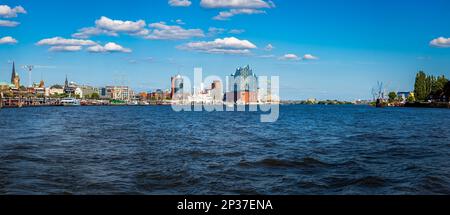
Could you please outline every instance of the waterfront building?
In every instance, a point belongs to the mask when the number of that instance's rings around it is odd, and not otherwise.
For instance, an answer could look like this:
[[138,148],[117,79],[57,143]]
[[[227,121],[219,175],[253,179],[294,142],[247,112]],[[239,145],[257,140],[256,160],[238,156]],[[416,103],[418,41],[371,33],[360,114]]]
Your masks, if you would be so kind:
[[194,95],[188,96],[188,99],[189,103],[206,104],[213,104],[213,99],[211,91],[212,93],[212,91],[208,89],[209,90],[200,90],[193,94]]
[[66,74],[66,76],[64,88],[64,93],[71,95],[75,93],[76,87],[72,85],[70,85],[68,79]]
[[140,95],[138,96],[140,101],[147,101],[148,99],[148,95],[150,95],[146,92],[142,92],[138,94]]
[[64,87],[60,85],[54,85],[50,87],[49,90],[49,95],[57,95],[64,94]]
[[108,99],[124,101],[130,101],[133,95],[133,93],[128,86],[106,86],[106,87],[101,89],[101,98]]
[[35,83],[34,83],[32,87],[35,95],[39,97],[48,97],[49,95],[49,88],[45,88],[45,83],[42,79],[39,84]]
[[148,99],[151,100],[156,100],[160,101],[165,100],[169,100],[171,99],[171,95],[172,91],[170,90],[166,90],[158,89],[148,94]]
[[99,90],[98,88],[86,85],[83,85],[78,87],[78,89],[79,87],[83,96],[82,98],[91,98],[93,94],[95,94],[100,95]]
[[15,85],[5,82],[0,82],[0,91],[4,92],[6,91],[10,91],[10,89],[15,87]]
[[107,91],[106,87],[101,87],[99,90],[100,98],[103,99],[110,99],[110,98]]
[[258,102],[261,103],[271,103],[273,101],[272,90],[271,82],[269,79],[267,82],[267,89],[258,89]]
[[219,103],[223,102],[224,95],[223,90],[222,84],[220,80],[215,80],[211,85],[211,90],[210,92],[212,101],[215,103]]
[[183,93],[184,95],[183,89],[184,85],[184,81],[181,75],[177,75],[173,77],[171,77],[171,91],[170,98],[172,98],[172,100],[182,100],[183,98]]
[[13,62],[12,71],[11,80],[11,84],[15,86],[14,87],[15,89],[19,89],[20,87],[20,78],[18,74],[15,69],[15,62]]
[[81,88],[74,82],[69,82],[67,76],[66,76],[64,88],[64,93],[69,95],[72,96],[77,96],[79,98],[83,98],[83,92]]
[[241,67],[237,69],[235,73],[228,77],[227,78],[228,88],[227,86],[226,101],[228,103],[245,104],[258,103],[258,81],[257,77],[253,72],[253,71],[248,64],[247,66],[243,68]]

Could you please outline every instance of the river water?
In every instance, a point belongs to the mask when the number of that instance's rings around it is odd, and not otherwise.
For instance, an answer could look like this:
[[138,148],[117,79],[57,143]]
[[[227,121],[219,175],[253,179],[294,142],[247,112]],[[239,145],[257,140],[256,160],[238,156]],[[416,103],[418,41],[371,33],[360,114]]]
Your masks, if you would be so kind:
[[281,107],[279,120],[275,123],[260,123],[260,112],[173,112],[171,107],[162,106],[130,107],[55,107],[8,109],[0,109],[0,194],[323,194],[450,194],[450,109],[425,109],[393,108],[377,109],[365,106],[314,106],[292,105]]

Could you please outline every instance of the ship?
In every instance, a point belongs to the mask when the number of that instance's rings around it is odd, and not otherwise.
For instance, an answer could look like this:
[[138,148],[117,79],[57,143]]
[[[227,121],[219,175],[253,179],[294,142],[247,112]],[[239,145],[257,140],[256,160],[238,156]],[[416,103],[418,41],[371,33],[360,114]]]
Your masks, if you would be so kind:
[[63,98],[60,103],[64,106],[80,106],[81,104],[80,100],[73,98]]

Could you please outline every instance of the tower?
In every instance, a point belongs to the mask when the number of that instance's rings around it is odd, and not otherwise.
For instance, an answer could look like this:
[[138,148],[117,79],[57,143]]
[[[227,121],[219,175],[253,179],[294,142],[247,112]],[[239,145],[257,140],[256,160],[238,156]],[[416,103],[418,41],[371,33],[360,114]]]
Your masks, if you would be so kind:
[[65,84],[64,88],[68,88],[69,86],[67,75],[66,74]]
[[20,88],[20,78],[18,74],[16,73],[15,66],[15,62],[13,62],[12,73],[11,80],[11,84],[13,84],[17,90],[18,89]]
[[[171,98],[173,99],[178,95],[176,94],[182,93],[183,87],[183,77],[181,75],[177,75],[171,78]],[[179,98],[179,95],[178,96]]]

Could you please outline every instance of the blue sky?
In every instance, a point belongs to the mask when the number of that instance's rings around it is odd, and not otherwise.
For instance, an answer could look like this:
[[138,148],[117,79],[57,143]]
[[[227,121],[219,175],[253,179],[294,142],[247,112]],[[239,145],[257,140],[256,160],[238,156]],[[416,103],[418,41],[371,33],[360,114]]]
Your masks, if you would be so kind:
[[[169,87],[171,76],[177,74],[192,76],[194,67],[202,67],[205,75],[218,75],[224,77],[234,72],[237,67],[250,64],[257,75],[280,75],[280,92],[283,99],[305,99],[309,98],[350,100],[371,98],[371,88],[379,81],[385,82],[390,90],[408,91],[412,89],[416,72],[421,69],[431,74],[450,76],[450,12],[450,2],[446,0],[412,1],[364,0],[319,0],[311,1],[289,0],[234,0],[199,0],[183,1],[155,0],[149,1],[139,0],[118,1],[95,0],[62,1],[44,0],[36,1],[14,0],[1,0],[0,4],[10,8],[0,7],[0,81],[10,80],[11,60],[15,61],[18,67],[30,64],[37,66],[32,77],[37,83],[42,76],[47,84],[63,83],[66,73],[71,81],[98,86],[126,83],[138,91]],[[27,84],[27,76],[24,69],[19,70],[23,83]]]

